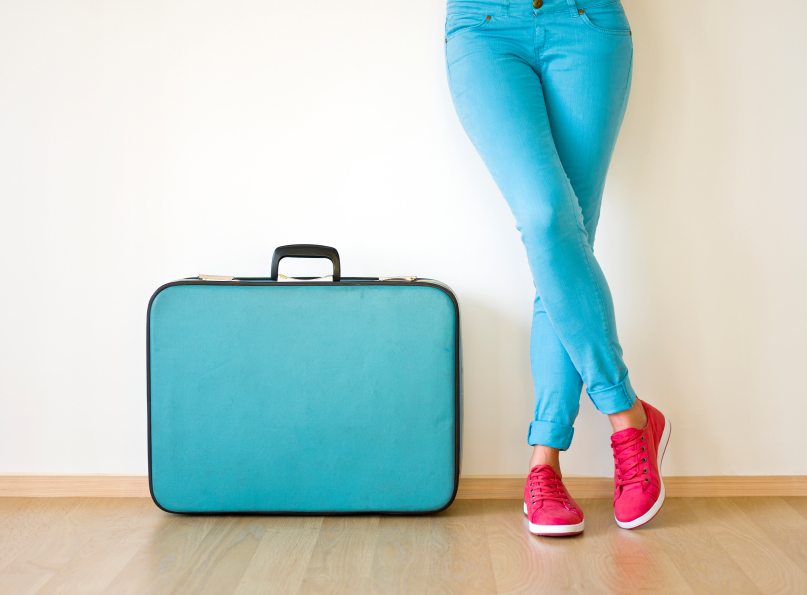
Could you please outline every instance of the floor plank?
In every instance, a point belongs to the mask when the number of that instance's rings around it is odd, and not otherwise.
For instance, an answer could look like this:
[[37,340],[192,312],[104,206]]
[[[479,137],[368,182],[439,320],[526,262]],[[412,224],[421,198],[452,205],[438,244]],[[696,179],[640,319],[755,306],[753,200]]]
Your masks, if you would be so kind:
[[612,499],[591,499],[580,503],[586,515],[586,531],[590,535],[601,536],[602,546],[613,558],[616,581],[610,592],[617,593],[692,593],[693,591],[670,558],[662,545],[656,540],[654,527],[669,514],[664,508],[656,518],[643,527],[632,530],[625,530],[618,527],[614,519]]
[[263,518],[255,516],[225,517],[209,531],[197,549],[191,556],[178,585],[176,592],[180,593],[209,594],[233,593],[239,584],[265,533]]
[[108,586],[107,592],[119,595],[130,595],[172,593],[177,591],[194,554],[203,540],[213,527],[223,522],[225,517],[173,515],[159,511],[160,516],[154,530],[153,538],[147,541]]
[[730,498],[696,498],[690,500],[688,504],[700,521],[763,593],[794,593],[807,591],[807,574],[784,553]]
[[0,527],[9,518],[13,516],[17,516],[20,511],[31,504],[31,499],[19,497],[9,497],[5,498],[0,498]]
[[299,592],[306,594],[366,593],[371,591],[371,572],[379,521],[379,516],[358,516],[354,517],[326,517],[323,521]]
[[790,506],[795,510],[803,517],[807,520],[807,497],[792,497],[783,497],[782,499]]
[[132,559],[143,545],[154,541],[155,536],[164,519],[165,514],[156,507],[150,499],[134,498],[120,501],[125,505],[125,514],[119,515],[101,531],[97,531],[83,547],[42,586],[40,593],[51,595],[78,593],[104,593],[115,578]]
[[3,583],[15,585],[15,591],[21,595],[39,591],[60,569],[64,567],[89,540],[105,530],[120,517],[129,513],[131,509],[127,502],[115,499],[87,498],[80,501],[77,506],[56,521],[49,524],[46,529],[19,551],[18,555],[4,565],[1,574]]
[[807,498],[734,498],[669,499],[658,516],[642,528],[626,532],[615,525],[610,499],[579,500],[586,514],[586,531],[578,537],[544,538],[530,535],[520,500],[465,500],[436,515],[331,517],[191,516],[163,513],[147,499],[0,499],[0,592],[21,595],[209,593],[247,595],[267,593],[447,593],[576,593],[593,594],[676,593],[807,593]]
[[430,547],[430,564],[429,579],[433,592],[451,594],[479,594],[496,593],[496,588],[483,511],[484,501],[475,500],[456,501],[446,510],[433,516],[434,523],[431,530]]
[[323,517],[269,517],[264,520],[264,534],[257,549],[241,579],[235,591],[236,595],[247,595],[286,594],[299,592],[321,528]]
[[432,588],[432,578],[430,574],[430,542],[432,529],[437,517],[423,516],[389,516],[380,518],[372,567],[372,592],[378,594],[409,593],[428,593]]
[[53,499],[36,499],[27,499],[27,504],[20,508],[0,524],[0,576],[5,569],[27,545],[31,541],[37,540],[41,534],[47,532],[52,524],[60,520],[82,505],[85,500],[78,498]]
[[799,514],[781,498],[736,498],[731,500],[771,541],[803,571],[807,574],[807,520]]
[[[523,512],[523,502],[519,500],[489,500],[484,502],[484,513],[493,568],[498,593],[513,594],[544,592],[549,593],[611,593],[620,592],[613,558],[603,543],[602,536],[587,527],[582,535],[565,537],[539,537],[529,533],[527,519]],[[586,509],[586,524],[590,523],[591,514]],[[586,501],[581,500],[581,505],[587,508]]]
[[676,498],[667,498],[662,511],[644,531],[653,533],[656,540],[694,592],[716,594],[757,594],[762,593],[748,577],[737,563],[723,548],[689,508],[686,499]]

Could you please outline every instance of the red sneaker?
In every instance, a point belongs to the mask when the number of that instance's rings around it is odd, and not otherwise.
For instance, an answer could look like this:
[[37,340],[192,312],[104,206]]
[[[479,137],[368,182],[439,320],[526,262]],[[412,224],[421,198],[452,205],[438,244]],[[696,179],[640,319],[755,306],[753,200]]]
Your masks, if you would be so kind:
[[575,535],[581,533],[584,528],[583,512],[568,493],[562,481],[553,468],[547,465],[537,465],[530,472],[525,487],[524,513],[528,516],[530,532],[537,535],[550,536],[560,536]]
[[660,471],[664,454],[670,437],[671,425],[661,412],[644,402],[640,401],[648,417],[648,423],[644,429],[626,429],[612,435],[611,439],[615,465],[615,483],[614,500],[615,518],[618,525],[626,529],[633,529],[650,521],[662,507],[665,497],[665,490]]

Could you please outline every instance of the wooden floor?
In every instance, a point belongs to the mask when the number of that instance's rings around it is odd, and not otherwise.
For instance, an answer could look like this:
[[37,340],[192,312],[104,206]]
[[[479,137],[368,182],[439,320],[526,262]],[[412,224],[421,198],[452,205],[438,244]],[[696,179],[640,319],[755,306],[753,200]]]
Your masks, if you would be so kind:
[[709,498],[669,499],[656,519],[643,528],[628,532],[615,526],[609,499],[579,500],[586,514],[586,532],[579,537],[543,538],[528,535],[520,500],[462,500],[438,515],[419,517],[188,517],[162,513],[149,499],[99,498],[0,498],[0,594],[91,593],[239,593],[460,593],[807,593],[807,497],[785,498]]

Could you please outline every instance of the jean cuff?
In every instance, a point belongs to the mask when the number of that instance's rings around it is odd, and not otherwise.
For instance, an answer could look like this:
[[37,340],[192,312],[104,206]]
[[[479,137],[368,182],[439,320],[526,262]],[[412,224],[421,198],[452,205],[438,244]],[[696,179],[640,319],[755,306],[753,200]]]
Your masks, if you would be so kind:
[[632,407],[637,397],[630,383],[627,373],[624,378],[619,384],[599,390],[593,391],[586,389],[587,393],[597,409],[604,414],[611,414],[626,410]]
[[574,432],[574,428],[570,426],[553,422],[543,421],[532,421],[529,427],[528,440],[529,445],[536,445],[538,444],[566,451],[570,446]]

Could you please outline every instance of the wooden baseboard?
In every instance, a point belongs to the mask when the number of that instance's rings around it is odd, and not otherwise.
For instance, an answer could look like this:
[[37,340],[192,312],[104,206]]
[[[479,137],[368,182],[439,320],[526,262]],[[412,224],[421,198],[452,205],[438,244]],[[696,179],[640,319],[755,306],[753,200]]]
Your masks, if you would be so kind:
[[[674,497],[799,496],[807,496],[807,476],[664,476],[664,482],[667,496]],[[466,499],[511,499],[522,498],[526,476],[516,475],[500,475],[498,476],[466,476],[461,478],[457,498]],[[564,483],[574,498],[611,498],[613,494],[613,479],[587,476],[564,476]]]
[[150,498],[148,476],[109,475],[88,475],[84,476],[74,475],[68,476],[16,474],[18,475],[0,475],[0,497],[121,497]]
[[[0,497],[121,497],[150,498],[147,476],[100,475],[80,476],[26,475],[0,475]],[[807,476],[675,476],[664,478],[667,495],[673,497],[793,496],[807,496]],[[493,476],[465,476],[460,478],[457,499],[518,499],[522,497],[525,475],[497,475]],[[608,498],[612,496],[613,484],[611,478],[580,476],[565,476],[564,481],[570,493],[576,498]]]

